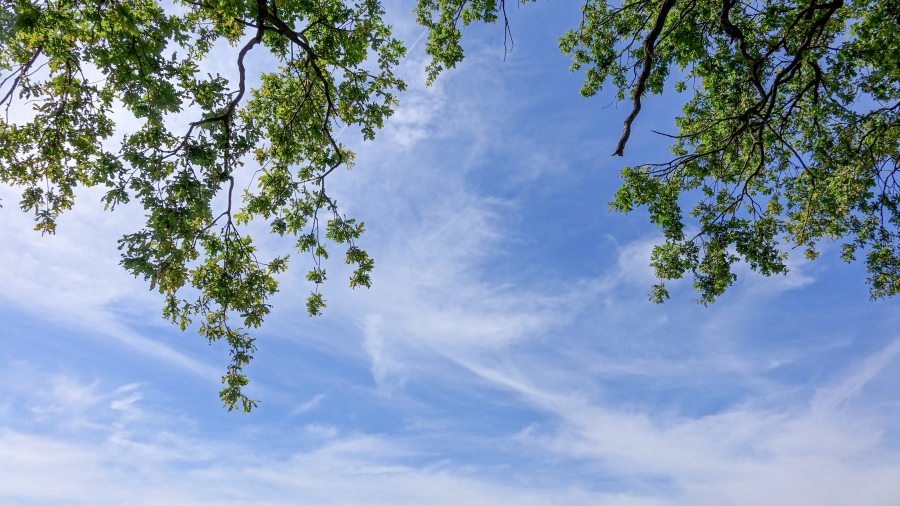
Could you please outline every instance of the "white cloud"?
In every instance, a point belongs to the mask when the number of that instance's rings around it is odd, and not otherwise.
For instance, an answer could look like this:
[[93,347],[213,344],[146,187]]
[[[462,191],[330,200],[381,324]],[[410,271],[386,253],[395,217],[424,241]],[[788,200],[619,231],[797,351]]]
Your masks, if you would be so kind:
[[867,358],[858,370],[846,378],[836,386],[829,388],[824,388],[818,391],[812,401],[814,411],[832,411],[849,398],[858,392],[890,363],[894,360],[900,350],[900,339],[895,339],[883,349]]
[[[500,479],[484,465],[451,462],[418,447],[414,438],[346,433],[331,425],[310,424],[301,429],[307,434],[306,449],[289,450],[284,457],[268,457],[253,448],[257,443],[225,435],[220,437],[184,430],[181,417],[149,413],[146,398],[138,384],[105,390],[97,381],[85,383],[71,377],[30,375],[14,395],[17,429],[4,426],[14,419],[7,414],[0,423],[0,500],[17,504],[64,501],[69,504],[330,504],[353,505],[410,504],[641,505],[735,505],[780,504],[825,506],[851,504],[891,506],[900,492],[900,470],[882,436],[890,422],[869,409],[824,407],[818,399],[846,397],[847,390],[858,391],[896,355],[896,342],[872,355],[827,392],[822,390],[809,403],[773,410],[750,403],[712,415],[695,417],[621,409],[574,392],[559,391],[473,363],[471,369],[490,381],[514,392],[528,403],[553,415],[559,423],[537,425],[510,437],[525,454],[546,453],[546,464],[519,470],[517,480]],[[620,492],[594,490],[582,480],[564,481],[554,486],[527,484],[547,465],[619,484]],[[28,429],[27,417],[51,428],[40,433]]]
[[309,412],[317,408],[326,397],[328,392],[324,392],[315,396],[309,400],[303,403],[293,410],[291,411],[291,415],[295,415]]
[[[154,291],[148,291],[145,281],[129,276],[120,266],[116,240],[139,220],[138,209],[117,209],[114,213],[104,212],[98,204],[100,192],[94,188],[81,191],[76,207],[61,218],[57,234],[42,236],[31,229],[31,218],[12,209],[0,223],[0,233],[5,240],[0,252],[0,304],[15,308],[40,320],[78,328],[99,339],[111,339],[140,353],[206,378],[217,380],[221,374],[219,370],[134,330],[124,323],[128,317],[137,317],[151,324],[160,325],[161,296]],[[0,186],[0,197],[5,203],[15,199],[15,190]]]
[[[96,383],[84,384],[70,377],[60,380],[70,388],[51,388],[37,399],[24,394],[24,403],[66,404],[75,397],[92,399],[87,409],[78,408],[91,422],[73,433],[71,427],[56,436],[0,427],[0,500],[27,504],[47,501],[74,504],[326,504],[357,505],[401,504],[588,504],[588,493],[575,490],[552,491],[512,487],[483,481],[470,473],[433,463],[418,467],[404,462],[420,455],[401,440],[365,435],[340,435],[334,428],[310,425],[306,431],[320,441],[313,449],[277,459],[259,458],[248,443],[228,438],[220,440],[185,436],[179,426],[180,420],[158,416],[154,418],[123,418],[116,409],[96,400],[102,397],[137,409],[136,388],[131,385],[110,391],[99,390]],[[55,423],[64,423],[75,407],[68,404],[69,410],[60,413]]]
[[750,402],[722,412],[700,417],[687,417],[665,412],[655,414],[618,408],[571,393],[546,390],[521,378],[513,379],[495,371],[480,371],[484,376],[515,391],[532,404],[557,416],[561,423],[556,429],[544,432],[529,430],[519,434],[523,441],[538,444],[567,458],[579,459],[603,473],[631,482],[662,480],[671,484],[671,495],[665,497],[665,504],[734,504],[840,505],[845,504],[889,505],[900,495],[900,470],[891,447],[884,444],[883,436],[893,423],[865,403],[846,410],[837,409],[837,404],[877,375],[898,352],[897,340],[873,355],[835,387],[820,391],[806,404],[782,406],[778,411]]

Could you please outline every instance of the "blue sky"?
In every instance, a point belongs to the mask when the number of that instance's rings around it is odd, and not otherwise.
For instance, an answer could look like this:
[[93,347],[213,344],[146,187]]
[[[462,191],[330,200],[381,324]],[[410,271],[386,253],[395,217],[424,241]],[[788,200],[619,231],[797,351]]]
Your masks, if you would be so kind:
[[[410,85],[398,112],[371,143],[348,130],[340,138],[358,152],[354,171],[334,173],[331,185],[348,214],[367,222],[363,245],[376,259],[373,289],[350,291],[342,265],[330,263],[325,316],[310,319],[305,315],[305,268],[296,256],[259,337],[248,394],[263,401],[250,416],[224,412],[216,395],[228,352],[190,331],[181,333],[160,318],[161,298],[117,266],[116,238],[140,225],[140,208],[102,212],[97,191],[84,190],[54,237],[31,232],[31,217],[15,211],[15,190],[0,188],[5,207],[0,225],[0,380],[7,390],[0,402],[0,502],[6,504],[613,505],[895,505],[900,494],[900,339],[897,300],[869,302],[863,266],[842,264],[832,243],[816,262],[794,259],[788,276],[765,279],[742,268],[738,283],[712,307],[700,307],[688,282],[673,284],[672,299],[661,307],[648,302],[650,247],[660,236],[641,211],[626,215],[607,213],[622,165],[665,159],[667,143],[649,130],[672,131],[681,98],[672,92],[647,100],[623,159],[610,157],[629,107],[612,104],[609,93],[585,100],[555,39],[579,20],[577,4],[543,2],[510,11],[515,46],[504,61],[500,26],[476,27],[465,33],[466,61],[425,89],[421,29],[412,23],[411,3],[389,2],[393,25],[412,50],[401,71]],[[285,251],[291,245],[266,236],[261,229],[253,234],[266,252]],[[228,71],[229,59],[207,64]]]

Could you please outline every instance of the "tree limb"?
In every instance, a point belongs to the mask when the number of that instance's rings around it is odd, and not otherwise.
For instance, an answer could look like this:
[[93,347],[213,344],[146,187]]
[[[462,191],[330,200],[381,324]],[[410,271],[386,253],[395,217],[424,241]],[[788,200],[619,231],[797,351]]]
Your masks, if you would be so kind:
[[664,0],[658,13],[653,27],[644,40],[644,55],[642,71],[638,79],[633,92],[633,107],[632,111],[626,119],[623,128],[623,132],[613,156],[624,156],[624,148],[630,136],[632,123],[639,113],[641,109],[641,100],[645,90],[647,81],[651,73],[656,45],[656,41],[660,34],[665,24],[669,12],[676,2],[676,0]]

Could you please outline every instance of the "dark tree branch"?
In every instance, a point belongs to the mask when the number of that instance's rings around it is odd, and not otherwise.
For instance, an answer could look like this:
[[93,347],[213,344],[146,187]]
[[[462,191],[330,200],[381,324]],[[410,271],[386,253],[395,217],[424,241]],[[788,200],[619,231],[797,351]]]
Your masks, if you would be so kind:
[[720,21],[726,34],[734,41],[736,41],[739,50],[743,58],[751,65],[750,76],[751,81],[761,97],[765,97],[766,93],[761,83],[759,76],[759,71],[763,60],[759,57],[755,58],[750,55],[747,50],[745,37],[742,31],[731,22],[729,17],[730,11],[737,0],[723,0],[722,9],[720,15]]
[[[42,53],[42,48],[38,47],[31,59],[22,66],[13,81],[9,90],[0,101],[0,104],[6,103],[6,106],[7,122],[9,109],[12,103],[12,97],[20,82],[22,77],[27,75],[33,65]],[[0,88],[4,85],[12,75],[10,75],[0,83]]]
[[658,13],[653,27],[644,40],[643,46],[644,50],[643,67],[633,91],[633,107],[632,111],[626,119],[623,128],[623,132],[613,156],[624,156],[624,148],[630,136],[632,123],[639,113],[641,109],[641,101],[646,87],[646,83],[650,75],[655,54],[656,42],[665,24],[669,12],[676,2],[676,0],[664,0]]
[[267,4],[266,0],[257,0],[257,7],[258,11],[257,16],[256,35],[243,46],[238,55],[237,62],[239,73],[238,91],[236,96],[230,101],[224,112],[218,115],[201,119],[191,123],[188,130],[179,144],[173,150],[169,151],[163,159],[173,156],[186,146],[194,129],[199,126],[210,123],[223,121],[227,123],[231,121],[237,106],[242,99],[246,91],[246,71],[244,63],[244,59],[251,49],[262,41],[265,30],[263,22],[267,15]]

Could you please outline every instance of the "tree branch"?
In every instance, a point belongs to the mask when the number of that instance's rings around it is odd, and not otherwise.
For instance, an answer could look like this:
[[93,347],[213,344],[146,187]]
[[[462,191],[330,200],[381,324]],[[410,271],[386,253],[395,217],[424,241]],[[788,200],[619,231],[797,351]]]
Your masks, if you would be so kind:
[[633,92],[633,107],[632,111],[626,119],[623,128],[623,132],[613,156],[624,156],[624,148],[630,136],[632,123],[639,113],[641,109],[641,100],[645,90],[647,81],[651,73],[656,45],[656,41],[660,34],[665,24],[669,12],[676,2],[676,0],[663,0],[658,13],[653,27],[644,40],[644,55],[642,71],[638,79]]

